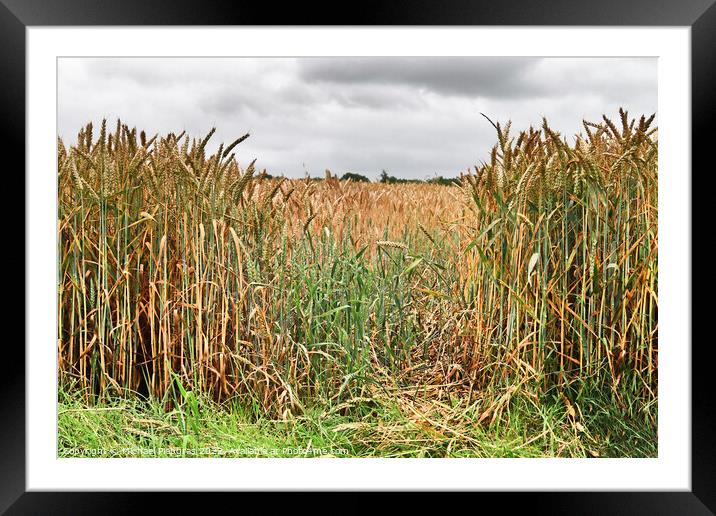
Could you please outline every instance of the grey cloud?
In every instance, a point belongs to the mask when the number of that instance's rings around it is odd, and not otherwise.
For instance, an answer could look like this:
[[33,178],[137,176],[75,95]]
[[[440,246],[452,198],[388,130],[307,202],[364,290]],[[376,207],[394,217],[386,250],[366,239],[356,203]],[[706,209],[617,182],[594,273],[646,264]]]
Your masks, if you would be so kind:
[[656,91],[656,59],[565,58],[485,57],[388,57],[383,59],[369,58],[333,58],[305,59],[300,62],[299,72],[305,80],[352,85],[360,84],[381,85],[398,85],[425,90],[439,94],[457,95],[469,97],[508,98],[549,98],[577,92],[583,94],[592,92],[617,99],[625,93],[632,94],[642,90],[646,95]]
[[364,84],[359,84],[351,87],[333,90],[330,94],[335,101],[348,108],[364,108],[380,110],[383,109],[411,109],[425,107],[426,103],[420,92],[410,91],[404,88],[393,86],[375,87]]
[[259,116],[266,116],[268,107],[259,102],[255,102],[251,97],[248,97],[239,92],[230,91],[228,92],[217,92],[211,95],[204,96],[200,99],[197,107],[208,114],[216,116],[237,116],[248,112],[252,112]]
[[529,90],[529,85],[525,85],[525,79],[530,69],[538,63],[534,58],[460,57],[387,57],[382,59],[368,58],[332,58],[306,59],[301,62],[300,71],[302,77],[309,81],[321,81],[352,84],[361,83],[403,85],[425,88],[438,93],[480,96],[492,96],[505,97],[518,96]]

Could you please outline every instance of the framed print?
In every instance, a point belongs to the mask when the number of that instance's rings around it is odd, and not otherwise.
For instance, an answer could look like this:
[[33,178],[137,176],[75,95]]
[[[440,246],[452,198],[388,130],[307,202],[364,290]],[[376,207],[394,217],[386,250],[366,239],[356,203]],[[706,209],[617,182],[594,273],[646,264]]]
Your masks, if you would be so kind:
[[555,3],[547,13],[527,3],[485,7],[473,2],[367,5],[353,20],[308,8],[278,12],[219,3],[197,14],[176,4],[123,2],[92,7],[70,0],[52,3],[2,1],[5,143],[23,169],[26,189],[26,348],[11,347],[11,371],[4,377],[2,509],[10,514],[126,511],[139,491],[371,490],[531,492],[517,500],[552,513],[706,513],[714,511],[714,427],[710,420],[709,346],[692,339],[691,268],[691,171],[710,151],[716,8],[709,2]]

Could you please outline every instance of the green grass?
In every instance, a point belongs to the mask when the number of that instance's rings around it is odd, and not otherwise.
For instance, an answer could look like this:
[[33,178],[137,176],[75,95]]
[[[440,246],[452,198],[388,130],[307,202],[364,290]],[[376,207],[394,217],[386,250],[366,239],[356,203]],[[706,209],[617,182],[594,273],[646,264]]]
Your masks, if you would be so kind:
[[196,411],[187,404],[168,411],[162,402],[142,400],[138,397],[111,398],[89,405],[80,394],[61,391],[58,405],[58,457],[418,457],[653,457],[657,455],[655,418],[643,411],[624,418],[624,412],[605,400],[589,398],[579,407],[579,415],[574,419],[562,402],[546,400],[537,403],[528,396],[515,396],[495,421],[478,422],[482,411],[478,402],[469,407],[456,399],[452,406],[409,400],[367,399],[330,410],[318,406],[307,409],[303,415],[290,417],[285,420],[269,419],[235,401],[219,405],[209,400],[196,399]]

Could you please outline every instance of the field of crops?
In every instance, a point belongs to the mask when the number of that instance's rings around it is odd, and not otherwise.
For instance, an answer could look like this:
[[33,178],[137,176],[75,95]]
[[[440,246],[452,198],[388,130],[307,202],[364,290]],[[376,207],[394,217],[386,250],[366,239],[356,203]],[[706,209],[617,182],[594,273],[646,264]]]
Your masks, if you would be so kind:
[[631,119],[622,111],[618,119],[584,123],[584,133],[575,139],[553,132],[547,124],[512,135],[509,124],[496,126],[496,145],[480,165],[461,174],[460,185],[364,183],[340,180],[328,171],[321,180],[274,178],[241,159],[241,139],[207,152],[212,133],[196,140],[182,134],[150,137],[124,125],[83,128],[73,146],[58,141],[58,280],[59,454],[87,445],[164,447],[233,446],[250,443],[338,445],[352,456],[648,456],[656,455],[658,324],[657,136],[649,118]]

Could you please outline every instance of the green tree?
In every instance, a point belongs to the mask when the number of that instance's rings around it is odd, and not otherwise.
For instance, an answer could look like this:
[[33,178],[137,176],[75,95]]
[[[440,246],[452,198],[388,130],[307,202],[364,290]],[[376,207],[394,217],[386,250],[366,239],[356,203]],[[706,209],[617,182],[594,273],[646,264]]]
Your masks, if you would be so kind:
[[341,178],[341,180],[350,180],[354,182],[370,182],[370,179],[363,175],[356,173],[350,172],[346,172],[348,173],[343,174]]

